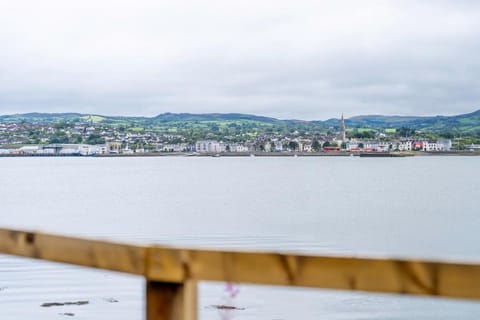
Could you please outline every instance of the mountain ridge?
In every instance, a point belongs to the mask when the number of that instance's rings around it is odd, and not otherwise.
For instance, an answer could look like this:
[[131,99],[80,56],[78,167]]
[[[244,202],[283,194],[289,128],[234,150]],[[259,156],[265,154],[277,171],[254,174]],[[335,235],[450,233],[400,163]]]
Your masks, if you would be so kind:
[[[197,119],[201,120],[206,119],[219,119],[223,120],[250,119],[270,121],[287,121],[310,122],[318,122],[339,121],[339,118],[330,118],[326,120],[314,119],[316,120],[290,119],[283,119],[246,113],[181,113],[165,112],[151,117],[145,116],[114,116],[103,114],[72,112],[28,112],[26,113],[0,114],[0,119],[15,117],[27,118],[40,117],[44,118],[55,117],[65,117],[76,116],[80,117],[89,116],[97,116],[107,118],[140,119],[179,119],[183,120],[188,119]],[[451,118],[480,115],[480,109],[479,109],[469,113],[450,115],[416,116],[418,115],[395,115],[369,114],[353,116],[345,119],[353,122],[359,120],[372,118],[395,119],[409,120],[441,118]]]
[[[96,114],[87,114],[71,112],[59,113],[50,113],[32,112],[22,114],[0,115],[0,122],[21,123],[19,122],[38,123],[77,122],[92,122],[119,125],[123,123],[128,123],[140,126],[153,126],[157,124],[168,124],[173,125],[181,123],[223,122],[232,123],[241,122],[256,123],[260,125],[273,125],[292,126],[299,125],[318,128],[338,127],[340,120],[335,118],[324,120],[278,119],[276,118],[251,114],[235,113],[162,113],[152,117],[138,116],[112,116]],[[480,133],[480,109],[469,113],[447,116],[443,115],[427,116],[373,115],[360,115],[344,119],[348,128],[369,128],[373,129],[384,128],[395,128],[406,127],[435,132],[449,130],[470,132],[474,131]]]

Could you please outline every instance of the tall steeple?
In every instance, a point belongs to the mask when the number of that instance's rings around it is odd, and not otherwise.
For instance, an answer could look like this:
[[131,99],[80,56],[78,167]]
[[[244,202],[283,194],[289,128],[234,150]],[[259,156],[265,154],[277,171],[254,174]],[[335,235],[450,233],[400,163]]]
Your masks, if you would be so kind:
[[339,137],[343,143],[344,142],[346,141],[346,129],[344,119],[344,117],[343,113],[342,113],[340,121],[340,128]]

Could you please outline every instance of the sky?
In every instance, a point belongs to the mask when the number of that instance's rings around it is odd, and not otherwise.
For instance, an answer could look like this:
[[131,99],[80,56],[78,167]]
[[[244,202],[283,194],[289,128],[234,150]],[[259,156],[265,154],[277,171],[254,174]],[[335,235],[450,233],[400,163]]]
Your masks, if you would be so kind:
[[131,115],[152,116],[165,112],[220,113],[233,112],[309,120],[370,114],[423,115],[448,115],[472,112],[480,108],[480,1],[452,0],[419,1],[275,0],[190,0],[87,0],[77,1],[55,0],[0,0],[0,114],[35,112],[76,112],[110,115]]

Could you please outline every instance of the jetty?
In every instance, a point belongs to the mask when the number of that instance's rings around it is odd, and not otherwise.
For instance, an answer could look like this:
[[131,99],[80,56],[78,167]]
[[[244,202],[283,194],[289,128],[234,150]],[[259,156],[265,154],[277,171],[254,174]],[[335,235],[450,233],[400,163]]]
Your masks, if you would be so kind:
[[407,157],[414,156],[414,154],[413,153],[397,152],[362,152],[358,155],[361,157],[388,157],[386,158],[395,157]]

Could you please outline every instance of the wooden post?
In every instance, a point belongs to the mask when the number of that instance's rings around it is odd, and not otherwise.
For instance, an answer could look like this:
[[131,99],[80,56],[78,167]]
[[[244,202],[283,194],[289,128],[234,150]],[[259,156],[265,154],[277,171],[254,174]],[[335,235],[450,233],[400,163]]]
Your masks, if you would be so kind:
[[184,283],[173,283],[157,282],[147,280],[146,289],[146,320],[197,320],[197,282],[189,280]]

